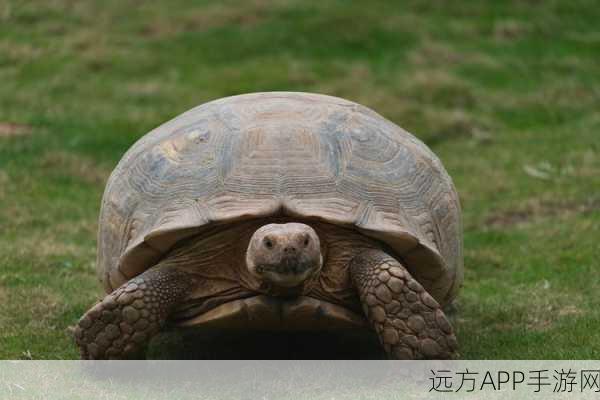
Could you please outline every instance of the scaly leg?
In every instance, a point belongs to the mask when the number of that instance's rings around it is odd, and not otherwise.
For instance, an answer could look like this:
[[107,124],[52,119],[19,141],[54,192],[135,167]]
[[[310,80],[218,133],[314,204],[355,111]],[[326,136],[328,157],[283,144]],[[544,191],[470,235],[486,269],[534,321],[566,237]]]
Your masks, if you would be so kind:
[[157,266],[150,269],[122,285],[89,310],[80,320],[74,332],[75,340],[80,349],[82,359],[133,358],[142,356],[148,342],[161,328],[172,309],[188,295],[193,285],[193,278],[189,275],[174,268]]
[[350,264],[352,279],[358,291],[365,313],[376,332],[389,358],[404,359],[444,359],[456,357],[457,342],[451,326],[440,306],[397,260],[380,250],[369,250],[354,258]]

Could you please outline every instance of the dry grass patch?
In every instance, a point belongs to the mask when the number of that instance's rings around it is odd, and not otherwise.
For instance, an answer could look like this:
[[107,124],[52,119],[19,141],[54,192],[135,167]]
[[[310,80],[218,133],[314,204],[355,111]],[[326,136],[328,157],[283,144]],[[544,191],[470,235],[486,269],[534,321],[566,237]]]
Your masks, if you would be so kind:
[[439,42],[429,38],[424,38],[419,45],[412,49],[408,54],[407,59],[409,63],[416,67],[453,68],[460,65],[477,65],[483,67],[496,67],[500,65],[497,59],[482,52],[475,52],[471,51],[467,52],[457,50],[448,44]]
[[453,49],[449,46],[441,43],[426,39],[421,42],[421,44],[410,51],[407,58],[410,63],[416,66],[432,66],[434,65],[439,66],[440,64],[445,65],[454,65],[464,60],[464,55]]
[[537,198],[528,201],[522,208],[514,210],[508,210],[495,213],[486,218],[485,223],[486,227],[501,228],[530,223],[544,218],[553,217],[566,218],[578,214],[585,214],[600,210],[600,198],[590,198],[584,201],[568,201],[546,200]]
[[552,328],[553,324],[561,317],[572,317],[581,315],[585,312],[577,305],[583,303],[581,296],[573,293],[567,293],[562,291],[557,287],[552,287],[548,281],[544,280],[534,287],[529,286],[522,291],[528,293],[525,305],[525,323],[527,328],[536,331],[543,331]]
[[388,117],[397,112],[398,108],[402,108],[402,100],[394,97],[389,92],[378,89],[375,76],[368,64],[361,62],[356,62],[352,63],[335,63],[334,68],[337,73],[337,78],[321,81],[314,91],[344,98],[357,102],[375,110],[379,113]]
[[9,296],[8,295],[8,291],[5,287],[1,286],[0,287],[0,304],[6,304],[8,300]]
[[165,93],[165,81],[147,81],[145,82],[134,82],[127,84],[126,88],[128,93],[133,95],[142,96],[158,96]]
[[[23,319],[26,323],[38,326],[47,322],[50,316],[59,311],[62,305],[62,297],[50,289],[39,285],[34,287],[10,288],[10,300],[4,303],[7,317],[15,319]],[[23,310],[27,310],[27,315],[24,315]],[[6,295],[9,291],[3,290]],[[6,325],[5,328],[10,328]]]
[[536,108],[545,107],[549,110],[557,110],[565,112],[565,110],[576,110],[588,106],[592,107],[600,102],[600,91],[597,87],[588,85],[574,79],[567,77],[563,77],[543,86],[536,90],[531,90],[525,93],[516,94],[509,92],[499,91],[483,93],[487,102],[501,106],[503,108],[517,109]]
[[506,20],[499,20],[494,23],[493,34],[494,39],[500,41],[510,41],[519,39],[527,35],[530,31],[530,27],[526,24],[516,20],[508,19]]
[[184,32],[201,32],[228,26],[251,27],[257,25],[267,18],[268,14],[273,7],[270,2],[259,0],[255,0],[242,3],[238,3],[235,8],[222,3],[214,3],[204,7],[190,10],[185,14],[163,16],[165,15],[158,15],[150,22],[145,24],[141,31],[142,35],[156,39],[163,39],[171,37]]
[[11,243],[10,247],[15,255],[21,259],[46,260],[49,258],[64,257],[64,256],[93,258],[95,255],[95,248],[91,246],[83,246],[66,242],[60,235],[53,237],[56,233],[51,234],[47,233],[31,234],[16,241]]
[[[528,331],[550,331],[561,318],[572,318],[583,315],[585,311],[581,306],[583,299],[579,294],[565,291],[559,287],[553,287],[548,280],[542,280],[534,284],[520,285],[514,286],[508,296],[503,296],[498,305],[493,307],[497,314],[490,319],[483,330],[507,332],[522,328]],[[461,324],[473,322],[468,316],[462,315],[457,319]]]
[[441,105],[463,109],[473,105],[475,101],[475,97],[472,91],[466,82],[447,71],[446,69],[418,69],[404,80],[406,90],[415,98],[424,104]]
[[588,150],[578,155],[574,154],[568,157],[572,160],[565,169],[569,175],[588,179],[597,179],[600,175],[600,156],[597,151],[592,150]]
[[[85,220],[70,223],[62,221],[56,223],[47,228],[30,231],[26,234],[18,234],[11,239],[0,239],[0,254],[6,254],[21,260],[30,260],[32,264],[40,263],[45,269],[50,265],[49,260],[64,259],[64,262],[69,263],[73,260],[88,260],[92,265],[96,255],[95,243],[91,240],[96,237],[97,223],[95,219],[93,221]],[[90,244],[75,243],[68,238],[90,238]]]
[[18,63],[20,64],[33,61],[39,58],[44,53],[43,49],[32,44],[28,43],[20,43],[13,41],[4,40],[0,42],[0,54],[8,59],[12,63]]
[[101,185],[105,183],[111,171],[103,166],[95,163],[91,160],[82,156],[60,151],[62,152],[50,152],[45,154],[40,161],[40,167],[46,169],[51,169],[53,172],[74,177],[82,180],[86,183],[94,185]]
[[34,288],[28,288],[24,290],[16,290],[15,296],[18,301],[20,307],[26,308],[30,313],[31,317],[27,324],[27,328],[38,329],[52,329],[56,328],[52,323],[56,316],[64,311],[66,307],[62,297],[51,290],[42,286],[38,286]]
[[470,139],[472,144],[484,144],[492,142],[494,138],[487,127],[487,125],[480,117],[476,117],[470,112],[459,109],[445,109],[434,107],[413,107],[413,109],[404,112],[406,119],[410,119],[411,113],[415,115],[420,115],[424,128],[420,137],[430,146],[434,147],[439,144],[445,142],[463,139]]
[[5,200],[6,196],[6,187],[8,186],[10,179],[6,171],[0,170],[0,201],[1,201]]

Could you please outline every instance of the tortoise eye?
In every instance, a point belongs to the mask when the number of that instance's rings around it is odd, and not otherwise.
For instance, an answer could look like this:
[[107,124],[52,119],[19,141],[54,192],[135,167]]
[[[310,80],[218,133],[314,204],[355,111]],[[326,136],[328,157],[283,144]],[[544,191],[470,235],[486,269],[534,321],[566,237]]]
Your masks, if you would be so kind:
[[307,235],[304,239],[303,244],[305,247],[308,246],[309,242],[310,244],[310,239]]
[[272,249],[274,245],[272,240],[268,237],[267,236],[264,240],[264,242],[265,246],[269,249]]

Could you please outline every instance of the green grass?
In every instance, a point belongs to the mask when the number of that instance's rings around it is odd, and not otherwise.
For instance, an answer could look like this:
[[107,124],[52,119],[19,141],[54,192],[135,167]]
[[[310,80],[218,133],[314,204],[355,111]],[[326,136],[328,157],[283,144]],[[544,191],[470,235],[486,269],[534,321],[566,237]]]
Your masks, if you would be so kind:
[[285,90],[319,92],[347,98],[369,106],[423,139],[440,157],[457,184],[464,210],[466,280],[457,304],[456,329],[464,358],[596,359],[600,357],[600,259],[600,8],[592,1],[495,1],[467,2],[419,1],[366,3],[335,1],[164,2],[160,4],[115,0],[101,2],[56,0],[46,2],[0,1],[0,358],[73,358],[78,356],[66,330],[101,294],[94,272],[97,218],[104,181],[126,149],[143,134],[168,119],[204,101],[243,92]]

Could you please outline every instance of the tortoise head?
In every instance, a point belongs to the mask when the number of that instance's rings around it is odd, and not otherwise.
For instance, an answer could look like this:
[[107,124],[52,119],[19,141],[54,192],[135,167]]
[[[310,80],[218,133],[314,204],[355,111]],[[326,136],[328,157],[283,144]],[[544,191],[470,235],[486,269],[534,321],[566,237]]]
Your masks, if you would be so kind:
[[277,287],[292,288],[300,286],[309,278],[320,271],[323,263],[319,238],[314,229],[307,225],[300,223],[291,223],[277,224],[273,223],[265,225],[255,231],[250,240],[246,255],[246,262],[249,272],[254,276],[265,283],[269,283]]

